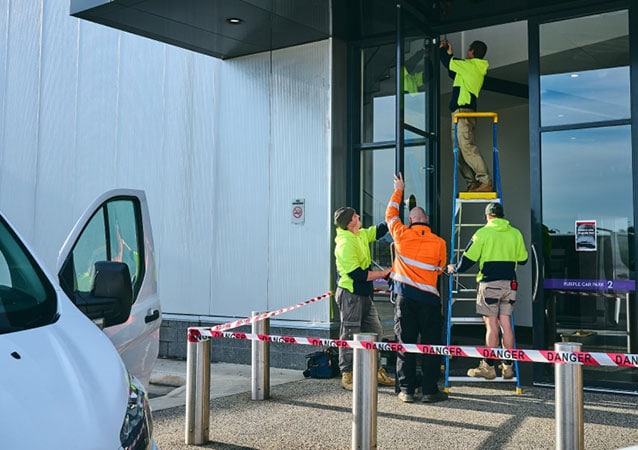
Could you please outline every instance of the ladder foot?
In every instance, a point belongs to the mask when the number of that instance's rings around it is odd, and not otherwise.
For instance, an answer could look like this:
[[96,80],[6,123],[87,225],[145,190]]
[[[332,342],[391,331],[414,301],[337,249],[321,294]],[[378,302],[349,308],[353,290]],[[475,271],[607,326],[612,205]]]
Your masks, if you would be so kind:
[[523,391],[521,387],[517,387],[516,390],[516,394],[520,394],[519,395],[523,393]]

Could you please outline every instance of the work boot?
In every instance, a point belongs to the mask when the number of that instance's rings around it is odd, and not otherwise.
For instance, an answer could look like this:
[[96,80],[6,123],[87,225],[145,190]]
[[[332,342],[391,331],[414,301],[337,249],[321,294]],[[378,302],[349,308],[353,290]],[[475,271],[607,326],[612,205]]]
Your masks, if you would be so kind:
[[480,182],[476,181],[470,181],[472,182],[468,182],[466,190],[467,192],[471,192],[475,190],[480,184]]
[[342,372],[341,383],[341,384],[344,389],[352,391],[353,389],[353,377],[352,372]]
[[431,394],[427,394],[423,396],[422,401],[424,403],[435,403],[448,400],[448,394],[444,392],[437,390],[435,393]]
[[470,192],[493,192],[494,190],[492,185],[490,184],[479,183],[479,184],[471,189]]
[[480,364],[479,364],[478,368],[472,368],[467,371],[467,375],[471,377],[484,378],[488,380],[494,379],[496,376],[495,368],[489,365],[485,360],[481,360]]
[[395,379],[388,376],[384,368],[382,367],[378,369],[377,380],[378,384],[384,386],[395,386]]
[[414,396],[405,392],[400,392],[398,395],[399,400],[400,400],[405,403],[413,403],[414,401]]
[[500,367],[503,379],[512,379],[514,376],[513,364],[509,364],[503,363],[498,367]]

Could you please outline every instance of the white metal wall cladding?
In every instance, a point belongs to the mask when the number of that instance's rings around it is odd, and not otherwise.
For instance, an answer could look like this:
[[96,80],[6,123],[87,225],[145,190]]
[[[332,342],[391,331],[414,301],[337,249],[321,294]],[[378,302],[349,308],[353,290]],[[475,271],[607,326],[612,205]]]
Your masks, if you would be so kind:
[[[329,181],[330,143],[330,43],[326,41],[225,62],[70,17],[66,0],[0,0],[0,206],[33,244],[52,272],[59,248],[79,213],[100,193],[115,186],[145,189],[151,211],[157,256],[159,285],[164,313],[203,316],[244,316],[255,310],[273,310],[322,294],[329,289],[330,240]],[[324,301],[280,317],[311,322],[328,322],[329,303]],[[291,201],[296,198],[306,199],[306,217],[303,226],[291,222]]]

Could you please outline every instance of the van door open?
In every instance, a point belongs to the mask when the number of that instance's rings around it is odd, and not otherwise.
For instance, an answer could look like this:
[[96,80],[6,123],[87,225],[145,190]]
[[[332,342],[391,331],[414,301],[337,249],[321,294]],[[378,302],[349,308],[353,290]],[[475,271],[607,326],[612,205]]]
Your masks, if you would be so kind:
[[[73,228],[59,253],[57,264],[58,277],[63,290],[83,312],[104,330],[116,347],[130,373],[135,376],[146,386],[157,357],[159,348],[159,330],[161,322],[161,310],[157,287],[154,249],[149,215],[145,194],[141,190],[119,189],[106,192],[95,200],[84,212]],[[104,261],[114,261],[124,263],[128,266],[133,292],[133,302],[130,315],[122,324],[104,323],[94,305],[83,303],[92,290],[96,264]]]

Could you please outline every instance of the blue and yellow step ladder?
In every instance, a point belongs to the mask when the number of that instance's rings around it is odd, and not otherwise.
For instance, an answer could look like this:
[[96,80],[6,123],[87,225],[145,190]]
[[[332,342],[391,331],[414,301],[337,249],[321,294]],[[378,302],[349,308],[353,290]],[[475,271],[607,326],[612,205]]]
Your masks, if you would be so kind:
[[[498,114],[494,112],[461,112],[454,115],[454,171],[452,221],[450,264],[454,264],[459,260],[464,248],[460,245],[468,243],[474,232],[485,224],[485,218],[484,211],[487,204],[493,202],[503,203],[502,197],[500,171],[498,158],[497,135]],[[492,163],[493,175],[492,186],[496,189],[492,192],[467,192],[458,190],[458,119],[461,117],[491,118],[493,122],[493,159]],[[452,345],[452,332],[453,326],[461,326],[474,325],[485,326],[482,317],[477,315],[475,310],[477,286],[476,279],[477,272],[456,273],[449,276],[448,299],[445,312],[446,322],[445,337],[447,346]],[[444,392],[450,392],[450,381],[491,382],[516,382],[516,393],[522,393],[520,382],[518,361],[514,360],[515,376],[511,379],[504,379],[499,376],[492,380],[466,376],[450,376],[451,355],[445,358],[445,379]],[[512,315],[512,327],[514,333],[514,319]]]

